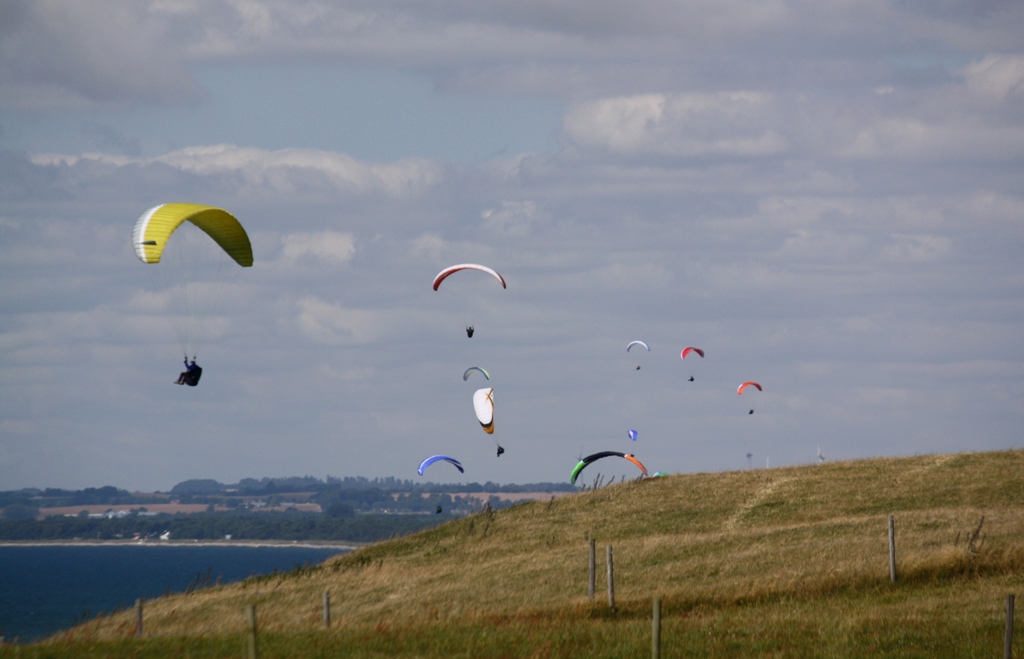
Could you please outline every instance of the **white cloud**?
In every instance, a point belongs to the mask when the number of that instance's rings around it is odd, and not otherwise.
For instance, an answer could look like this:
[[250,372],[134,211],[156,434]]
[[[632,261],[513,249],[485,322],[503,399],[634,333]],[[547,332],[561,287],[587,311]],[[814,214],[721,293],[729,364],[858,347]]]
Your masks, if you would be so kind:
[[759,156],[780,154],[787,149],[786,141],[770,127],[774,113],[770,97],[759,93],[738,92],[734,93],[669,95],[654,94],[606,99],[579,104],[566,116],[564,128],[570,139],[581,146],[601,148],[627,155],[643,154],[692,157],[701,156]]
[[432,261],[436,261],[440,259],[445,249],[445,241],[439,236],[435,234],[425,234],[416,238],[412,243],[411,250],[413,254]]
[[325,231],[316,233],[294,233],[283,236],[283,256],[287,261],[294,262],[310,257],[324,261],[345,262],[350,260],[355,251],[355,243],[354,236],[350,233],[331,231]]
[[953,160],[979,160],[1014,161],[1024,154],[1024,126],[1003,126],[983,123],[970,119],[957,122],[934,122],[910,117],[881,119],[866,126],[859,131],[850,145],[840,151],[840,155],[856,158],[924,162],[933,159]]
[[884,247],[882,251],[885,257],[893,261],[919,263],[938,260],[947,257],[952,253],[953,243],[950,238],[944,236],[893,234],[892,239],[892,244]]
[[538,221],[538,209],[536,203],[530,200],[520,201],[509,201],[505,200],[497,207],[484,209],[481,213],[481,218],[487,227],[499,235],[523,237],[529,233],[530,225]]
[[373,342],[380,334],[380,327],[382,320],[379,314],[370,311],[347,309],[340,305],[324,301],[315,296],[306,296],[297,301],[297,322],[303,333],[310,339],[323,344],[360,343]]
[[443,169],[439,164],[419,158],[411,158],[388,164],[366,163],[340,153],[305,149],[285,149],[273,151],[221,144],[186,148],[153,158],[97,153],[69,154],[32,154],[31,161],[38,165],[59,165],[72,166],[82,162],[91,162],[118,167],[137,165],[165,164],[181,171],[202,176],[228,175],[237,176],[244,187],[281,194],[293,194],[303,190],[325,188],[361,193],[377,191],[397,196],[414,195],[437,184],[442,177]]
[[968,89],[975,93],[986,97],[997,102],[1024,97],[1024,55],[1017,54],[1001,55],[989,54],[982,59],[971,63],[962,70]]

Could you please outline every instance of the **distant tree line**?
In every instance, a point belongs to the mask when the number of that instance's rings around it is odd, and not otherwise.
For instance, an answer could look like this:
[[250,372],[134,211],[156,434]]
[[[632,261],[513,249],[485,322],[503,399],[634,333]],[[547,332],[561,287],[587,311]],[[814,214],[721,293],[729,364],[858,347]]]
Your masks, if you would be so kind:
[[211,479],[190,479],[177,484],[170,490],[173,495],[205,495],[230,493],[248,495],[265,495],[284,492],[323,492],[341,490],[379,490],[385,492],[492,493],[548,492],[575,491],[576,487],[567,483],[498,484],[489,481],[485,483],[449,484],[416,481],[391,477],[379,478],[351,477],[337,478],[329,476],[324,481],[311,476],[264,479],[245,478],[234,484],[223,484]]
[[142,517],[135,515],[112,519],[83,516],[52,516],[42,520],[0,519],[0,541],[50,541],[79,539],[92,540],[131,539],[137,537],[153,539],[168,531],[172,540],[215,540],[230,535],[233,540],[259,540],[304,541],[308,540],[372,542],[425,529],[451,519],[449,515],[362,515],[336,516],[293,513],[274,513],[241,515],[229,513],[199,513]]
[[[468,514],[483,505],[478,498],[458,495],[503,492],[551,492],[574,491],[575,487],[566,483],[500,484],[495,483],[445,484],[415,482],[391,477],[370,479],[359,477],[317,479],[306,477],[243,479],[234,485],[224,485],[212,479],[194,479],[177,483],[170,493],[139,494],[109,486],[76,490],[26,488],[22,490],[0,492],[0,517],[6,520],[25,520],[37,518],[41,508],[103,505],[140,508],[148,504],[175,502],[207,505],[210,511],[225,508],[240,512],[262,510],[295,503],[316,503],[328,516],[339,517],[349,508],[354,513],[390,513],[431,512],[439,505],[446,511],[456,514]],[[489,502],[494,510],[512,505],[490,495]]]

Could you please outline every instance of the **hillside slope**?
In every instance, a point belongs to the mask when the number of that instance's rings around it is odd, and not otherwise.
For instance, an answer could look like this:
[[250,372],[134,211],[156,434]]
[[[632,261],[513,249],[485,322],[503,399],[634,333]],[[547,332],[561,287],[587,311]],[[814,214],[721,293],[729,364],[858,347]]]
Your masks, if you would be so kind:
[[[278,656],[311,656],[343,649],[359,656],[481,656],[497,649],[505,656],[615,656],[649,651],[651,601],[663,598],[666,656],[755,653],[800,656],[883,654],[933,656],[943,651],[996,653],[1002,644],[1002,600],[1024,581],[1024,451],[866,460],[767,470],[681,475],[623,483],[546,502],[530,503],[495,513],[484,512],[417,534],[372,545],[313,568],[146,602],[144,644],[235,642],[245,634],[245,605],[256,604],[262,633]],[[106,651],[128,646],[134,617],[124,612],[90,622],[51,640],[49,650],[106,642]],[[899,581],[891,585],[888,570],[887,515],[895,515]],[[614,550],[616,611],[609,610],[604,578],[606,545]],[[597,596],[587,598],[588,540],[592,537],[597,544]],[[322,592],[331,592],[334,625],[322,629]]]

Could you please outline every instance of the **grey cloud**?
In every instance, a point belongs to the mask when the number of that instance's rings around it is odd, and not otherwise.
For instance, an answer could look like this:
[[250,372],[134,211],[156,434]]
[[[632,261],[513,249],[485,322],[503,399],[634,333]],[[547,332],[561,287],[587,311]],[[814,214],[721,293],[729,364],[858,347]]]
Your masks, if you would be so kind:
[[[5,4],[0,59],[0,88],[8,108],[145,103],[170,104],[195,102],[203,96],[189,68],[207,63],[313,60],[365,67],[393,67],[428,75],[440,89],[494,93],[512,92],[582,98],[651,92],[724,91],[786,87],[791,89],[830,88],[840,80],[878,85],[897,81],[910,70],[950,70],[966,53],[1018,51],[1024,12],[1019,3],[988,3],[982,12],[961,3],[933,6],[920,3],[764,2],[748,1],[675,3],[653,0],[647,2],[551,3],[349,3],[264,1],[240,3],[93,2],[86,6],[65,0]],[[907,53],[932,52],[924,60],[909,62]]]
[[3,41],[0,47],[0,89],[4,107],[30,110],[56,106],[110,105],[141,102],[174,104],[198,100],[202,92],[192,77],[181,65],[180,49],[175,47],[168,25],[145,3],[122,3],[103,0],[86,4],[62,0],[16,1],[5,8]]

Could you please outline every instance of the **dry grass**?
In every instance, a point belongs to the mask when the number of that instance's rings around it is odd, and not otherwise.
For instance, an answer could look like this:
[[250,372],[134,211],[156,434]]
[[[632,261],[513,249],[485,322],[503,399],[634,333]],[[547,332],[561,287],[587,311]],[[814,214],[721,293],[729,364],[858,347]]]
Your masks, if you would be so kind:
[[[268,648],[280,643],[276,656],[323,656],[344,647],[360,656],[619,656],[648,648],[651,598],[664,598],[666,647],[684,654],[827,656],[869,655],[934,656],[942,649],[980,647],[990,656],[1001,647],[1001,598],[1021,585],[1024,565],[1024,451],[1003,452],[869,460],[804,467],[676,476],[624,483],[547,502],[528,503],[494,513],[485,512],[425,532],[365,547],[315,568],[146,602],[146,642],[128,641],[134,624],[130,611],[98,619],[55,637],[38,648],[82,654],[98,642],[99,654],[139,653],[146,647],[162,648],[160,638],[180,647],[212,648],[239,643],[245,632],[245,605],[255,603]],[[604,587],[604,546],[614,545],[617,612],[609,612]],[[886,515],[895,514],[900,583],[889,584]],[[587,539],[598,545],[598,597],[587,600]],[[321,599],[324,590],[331,592],[334,626],[323,630]]]

